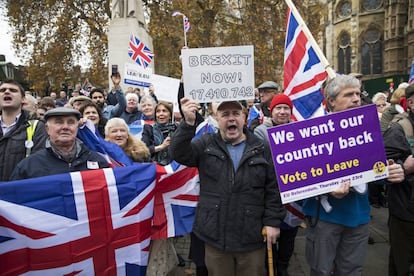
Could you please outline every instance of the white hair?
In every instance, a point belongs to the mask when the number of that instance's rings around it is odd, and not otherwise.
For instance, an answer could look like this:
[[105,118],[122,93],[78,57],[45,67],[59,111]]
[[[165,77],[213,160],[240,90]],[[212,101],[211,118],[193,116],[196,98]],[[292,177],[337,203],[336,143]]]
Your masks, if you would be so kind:
[[156,103],[155,99],[151,96],[145,95],[147,96],[143,96],[141,99],[140,103],[150,102],[155,107],[157,103]]
[[129,129],[129,128],[124,119],[116,117],[115,117],[108,120],[105,126],[105,136],[108,136],[109,134],[110,129],[113,127],[124,127],[127,131],[128,133]]
[[385,93],[379,92],[375,94],[372,98],[372,102],[375,103],[382,98],[386,101],[387,99],[387,97]]
[[134,93],[129,93],[125,95],[127,101],[132,98],[135,99],[135,100],[138,104],[138,96]]

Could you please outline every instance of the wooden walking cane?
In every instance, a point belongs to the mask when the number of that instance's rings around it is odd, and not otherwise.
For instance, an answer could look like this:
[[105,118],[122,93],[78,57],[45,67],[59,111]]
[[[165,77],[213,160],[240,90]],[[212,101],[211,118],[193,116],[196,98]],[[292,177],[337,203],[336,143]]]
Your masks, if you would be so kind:
[[[272,248],[268,249],[266,244],[267,251],[268,255],[268,268],[269,276],[274,276],[273,259],[273,255]],[[266,228],[263,228],[262,233],[263,236],[266,237],[267,237],[267,235]],[[266,239],[267,241],[267,238]]]

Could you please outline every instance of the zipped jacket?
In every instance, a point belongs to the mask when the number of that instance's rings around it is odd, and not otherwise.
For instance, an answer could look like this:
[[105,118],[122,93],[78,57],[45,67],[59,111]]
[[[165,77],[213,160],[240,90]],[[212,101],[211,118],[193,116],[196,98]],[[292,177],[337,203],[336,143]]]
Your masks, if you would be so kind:
[[200,193],[193,230],[198,237],[209,245],[228,252],[243,252],[258,249],[264,246],[261,230],[265,226],[278,227],[285,215],[285,210],[281,203],[269,147],[245,128],[246,140],[246,145],[237,170],[234,169],[232,160],[227,150],[225,141],[221,138],[220,134],[205,134],[196,140],[191,141],[195,134],[196,126],[189,126],[183,121],[173,135],[169,149],[172,157],[179,163],[193,167],[198,167],[200,182]]
[[13,172],[11,178],[11,180],[25,179],[30,178],[71,172],[104,168],[108,168],[109,164],[104,157],[97,153],[89,150],[90,149],[79,140],[76,141],[78,149],[75,157],[70,163],[61,158],[50,146],[31,155],[27,158],[21,161]]
[[[18,163],[26,157],[26,148],[25,144],[27,139],[27,129],[29,126],[29,113],[26,111],[22,111],[21,115],[13,129],[4,136],[0,127],[0,181],[8,181],[12,172]],[[43,122],[39,121],[36,126],[32,139],[33,145],[30,152],[32,154],[41,149],[45,149],[45,143],[47,136]]]

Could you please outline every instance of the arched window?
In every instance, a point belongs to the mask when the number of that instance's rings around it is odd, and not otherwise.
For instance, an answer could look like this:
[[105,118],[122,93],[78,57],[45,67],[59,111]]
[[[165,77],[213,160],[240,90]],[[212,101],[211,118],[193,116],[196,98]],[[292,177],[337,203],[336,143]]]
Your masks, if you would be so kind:
[[372,28],[367,30],[363,36],[361,48],[361,65],[362,63],[361,70],[362,74],[366,75],[377,74],[382,74],[382,47],[381,34],[376,28]]
[[383,5],[382,0],[365,0],[362,2],[362,6],[363,10],[368,11],[373,11],[378,9]]
[[351,40],[350,36],[348,32],[343,31],[340,35],[338,41],[338,72],[342,74],[349,74],[351,71]]
[[346,18],[350,16],[352,12],[352,5],[350,1],[348,0],[347,0],[340,2],[337,6],[337,16],[340,18]]

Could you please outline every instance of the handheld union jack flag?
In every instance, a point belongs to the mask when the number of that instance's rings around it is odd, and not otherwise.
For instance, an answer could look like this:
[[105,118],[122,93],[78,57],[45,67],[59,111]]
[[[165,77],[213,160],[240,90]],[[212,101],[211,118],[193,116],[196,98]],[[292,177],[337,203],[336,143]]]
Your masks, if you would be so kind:
[[190,29],[191,28],[190,23],[188,17],[187,17],[184,15],[183,14],[184,28],[185,32],[188,32]]
[[132,166],[112,169],[96,170],[49,176],[17,181],[0,183],[0,275],[19,275],[27,273],[42,275],[145,275],[148,258],[154,197],[155,176],[156,170],[153,164],[141,164]]
[[111,142],[104,140],[100,135],[95,125],[88,119],[85,124],[79,128],[77,136],[82,142],[88,146],[88,148],[101,154],[106,158],[111,167],[116,167],[133,165],[132,161],[119,146]]
[[174,161],[166,166],[157,166],[157,183],[155,191],[154,208],[154,213],[152,229],[152,239],[159,239],[187,234],[191,232],[195,214],[195,209],[197,205],[199,196],[199,177],[197,168],[187,167]]
[[178,11],[174,11],[172,14],[172,16],[182,16],[183,20],[183,24],[184,42],[184,46],[187,47],[187,38],[186,34],[190,29],[190,23],[188,17],[186,16],[182,13]]
[[247,127],[250,128],[251,124],[252,123],[254,119],[259,118],[260,122],[264,121],[263,120],[263,116],[264,116],[262,111],[258,109],[254,104],[250,109],[249,112],[247,122]]
[[294,105],[293,114],[297,121],[324,114],[324,110],[322,106],[323,96],[321,89],[322,84],[328,75],[324,67],[314,48],[309,41],[290,8],[288,9],[285,46],[284,63],[284,93],[290,97]]
[[190,24],[188,17],[182,13],[178,11],[174,11],[172,14],[172,16],[181,16],[183,17],[184,31],[187,32],[189,31],[191,27]]
[[154,56],[153,52],[142,42],[135,36],[131,34],[129,44],[128,54],[131,58],[133,60],[142,67],[147,68],[151,62]]

